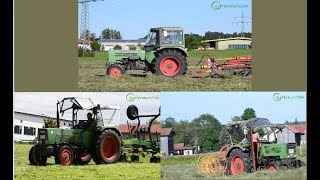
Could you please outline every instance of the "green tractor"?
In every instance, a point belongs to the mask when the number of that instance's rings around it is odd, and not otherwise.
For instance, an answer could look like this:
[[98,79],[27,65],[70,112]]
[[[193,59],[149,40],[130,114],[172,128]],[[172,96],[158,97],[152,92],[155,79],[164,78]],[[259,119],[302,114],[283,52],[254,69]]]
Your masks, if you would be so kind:
[[160,27],[158,28],[151,28],[150,33],[147,37],[144,47],[144,50],[110,50],[108,56],[108,62],[106,66],[106,71],[107,75],[115,77],[121,76],[123,74],[128,70],[142,70],[146,72],[150,71],[155,74],[168,77],[172,77],[186,74],[187,70],[187,62],[186,58],[188,55],[186,51],[185,44],[183,29],[179,27]]
[[[130,134],[129,133],[130,138],[125,140],[123,140],[122,149],[122,154],[121,159],[125,161],[127,161],[126,157],[130,156],[130,162],[138,162],[141,154],[144,158],[147,154],[151,154],[150,161],[150,163],[159,163],[160,161],[160,157],[158,156],[160,152],[160,148],[158,135],[155,140],[151,134],[151,127],[155,119],[160,116],[160,111],[159,109],[159,114],[153,115],[139,115],[138,110],[138,108],[134,105],[130,105],[127,109],[127,115],[130,120],[138,120],[138,122],[137,126],[130,129],[129,123],[127,121]],[[140,124],[140,118],[142,117],[151,117],[148,128],[139,128]],[[143,140],[141,136],[145,135],[148,134],[149,138],[150,139],[144,140]],[[133,130],[135,133],[135,137],[131,137],[133,136]],[[155,133],[158,134],[158,132]]]
[[[43,128],[38,130],[38,143],[32,147],[29,153],[29,161],[31,165],[46,165],[47,157],[54,156],[56,164],[60,164],[66,166],[74,164],[79,165],[84,165],[89,163],[91,159],[97,164],[105,164],[114,163],[118,161],[121,155],[121,142],[120,138],[122,135],[119,129],[120,116],[119,111],[119,107],[113,106],[105,106],[95,105],[90,98],[81,98],[69,97],[57,102],[57,122],[58,128]],[[60,128],[60,114],[63,116],[66,112],[69,117],[72,117],[72,129],[66,129]],[[93,115],[92,118],[94,120],[92,124],[88,124],[87,117],[88,113]]]
[[246,172],[249,173],[259,170],[267,169],[272,171],[280,169],[287,169],[300,167],[306,164],[303,161],[296,159],[296,143],[277,143],[277,133],[282,130],[283,126],[272,124],[267,118],[254,118],[244,121],[234,121],[226,125],[228,129],[231,143],[226,145],[221,148],[218,155],[205,155],[200,157],[198,163],[198,171],[210,174],[231,175],[241,174]]

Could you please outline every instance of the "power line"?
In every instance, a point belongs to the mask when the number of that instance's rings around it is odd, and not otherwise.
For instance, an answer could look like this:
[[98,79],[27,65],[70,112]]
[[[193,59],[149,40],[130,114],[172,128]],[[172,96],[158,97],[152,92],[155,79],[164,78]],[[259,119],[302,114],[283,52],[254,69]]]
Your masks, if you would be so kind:
[[235,17],[235,20],[240,19],[239,21],[234,22],[232,22],[236,24],[241,23],[242,26],[241,31],[241,37],[244,37],[243,32],[244,34],[244,27],[246,23],[250,23],[252,23],[248,21],[248,22],[245,21],[245,18],[251,18],[249,17],[244,17],[243,11],[241,17]]
[[[81,22],[80,35],[80,39],[82,34],[83,57],[84,56],[85,48],[87,45],[87,43],[89,48],[90,44],[90,41],[89,36],[90,38],[89,21],[89,2],[104,1],[102,0],[79,0],[79,3],[82,4],[81,17]],[[89,50],[91,50],[90,47]]]

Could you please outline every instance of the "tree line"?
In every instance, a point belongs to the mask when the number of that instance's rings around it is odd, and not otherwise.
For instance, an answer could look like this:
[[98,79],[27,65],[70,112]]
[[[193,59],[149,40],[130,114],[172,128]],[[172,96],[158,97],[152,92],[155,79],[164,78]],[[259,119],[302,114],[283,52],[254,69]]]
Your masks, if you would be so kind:
[[252,37],[252,33],[248,32],[244,32],[243,34],[235,32],[231,34],[229,33],[217,32],[215,32],[207,31],[204,36],[197,34],[189,33],[191,34],[185,34],[185,44],[187,49],[188,47],[188,50],[197,49],[200,47],[206,48],[210,45],[207,43],[201,43],[202,41],[207,40],[222,39],[226,38],[239,37],[243,37],[250,38]]
[[[222,125],[218,119],[214,115],[210,114],[203,114],[198,117],[190,121],[186,120],[176,121],[173,117],[169,117],[162,121],[161,122],[161,128],[172,128],[175,133],[174,139],[174,143],[183,143],[187,146],[191,146],[200,147],[200,149],[207,151],[217,151],[223,146],[230,143],[229,133],[225,125]],[[230,119],[232,121],[237,121],[246,120],[257,117],[254,109],[250,108],[246,108],[241,116],[235,116]],[[238,137],[237,141],[242,141],[240,134],[243,132],[236,131],[230,132],[233,136]]]

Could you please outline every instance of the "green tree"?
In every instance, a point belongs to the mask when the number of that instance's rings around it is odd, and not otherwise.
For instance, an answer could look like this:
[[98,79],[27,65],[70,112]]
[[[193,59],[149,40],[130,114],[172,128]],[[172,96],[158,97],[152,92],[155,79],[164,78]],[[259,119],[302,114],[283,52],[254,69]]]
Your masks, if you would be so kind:
[[232,117],[232,121],[241,121],[242,120],[241,117],[237,116],[233,116],[235,117]]
[[201,44],[202,37],[200,35],[196,34],[186,34],[185,37],[185,44],[188,49],[188,50],[197,49],[198,49],[198,48]]
[[[152,124],[161,124],[159,120],[155,119]],[[151,120],[150,120],[145,123],[149,125]]]
[[164,128],[172,128],[177,125],[177,124],[176,120],[172,117],[169,117],[167,118],[163,121],[161,123],[161,127]]
[[86,30],[85,31],[81,32],[80,38],[83,39],[90,39],[90,31],[88,29]]
[[137,48],[137,46],[133,45],[134,46],[130,46],[129,49],[130,50],[136,50]]
[[57,124],[57,120],[53,118],[49,117],[43,119],[44,123],[43,129],[44,128],[58,128]]
[[222,127],[219,133],[219,140],[218,145],[220,148],[224,146],[225,145],[229,144],[230,142],[230,138],[228,130],[226,126],[222,126]]
[[256,118],[256,116],[255,111],[251,108],[246,108],[244,111],[243,115],[240,117],[244,120],[247,120],[252,118]]
[[193,144],[192,139],[192,132],[191,127],[189,122],[185,120],[181,120],[181,121],[173,126],[173,130],[176,132],[174,142],[177,143],[185,143],[185,145],[191,145]]
[[206,50],[207,49],[210,47],[209,43],[201,43],[201,45],[200,46]]
[[107,28],[103,30],[102,29],[101,36],[104,40],[105,39],[111,39],[111,32],[109,28]]
[[121,50],[123,48],[119,45],[115,45],[113,49],[116,50]]
[[90,36],[89,40],[90,38],[90,41],[96,41],[96,34],[95,33],[91,33]]
[[92,50],[95,51],[99,51],[100,50],[101,44],[95,41],[93,41],[91,45]]

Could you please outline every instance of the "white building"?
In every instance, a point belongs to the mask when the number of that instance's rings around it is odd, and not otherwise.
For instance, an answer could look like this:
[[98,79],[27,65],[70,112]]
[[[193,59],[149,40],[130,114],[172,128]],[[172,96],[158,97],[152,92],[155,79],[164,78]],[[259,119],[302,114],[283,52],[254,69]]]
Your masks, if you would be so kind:
[[[32,114],[28,113],[15,111],[14,114],[13,122],[14,128],[14,133],[13,137],[14,141],[34,141],[36,138],[38,134],[38,130],[39,128],[43,128],[44,124],[44,119],[49,117],[48,116]],[[63,128],[71,128],[72,126],[72,120],[60,119],[60,127]]]
[[143,47],[145,43],[145,39],[137,40],[129,40],[111,39],[101,39],[96,41],[101,44],[101,49],[102,51],[106,51],[113,50],[116,45],[122,46],[121,47],[121,49],[124,50],[128,50],[133,46],[137,48],[138,51],[139,47]]

